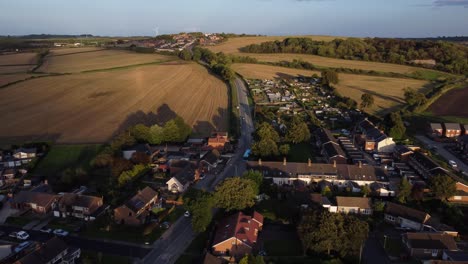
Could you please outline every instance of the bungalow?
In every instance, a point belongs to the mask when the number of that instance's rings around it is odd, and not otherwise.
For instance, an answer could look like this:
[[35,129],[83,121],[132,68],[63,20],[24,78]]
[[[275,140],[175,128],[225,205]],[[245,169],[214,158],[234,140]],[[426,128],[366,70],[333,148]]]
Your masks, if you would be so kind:
[[27,253],[20,258],[13,262],[13,264],[48,264],[53,263],[74,264],[77,259],[80,258],[81,252],[80,248],[70,248],[64,241],[57,237],[54,237],[42,244],[37,246],[31,251]]
[[45,214],[49,213],[52,209],[54,203],[55,203],[59,200],[57,195],[47,193],[30,191],[21,191],[14,196],[10,203],[11,207],[17,209],[31,209],[34,213],[41,214]]
[[177,161],[171,161],[169,170],[171,176],[170,180],[166,182],[168,190],[174,193],[182,193],[186,191],[190,185],[192,183],[200,178],[200,174],[198,169],[197,169],[195,164],[188,161],[181,160]]
[[423,230],[424,226],[429,220],[431,216],[424,212],[401,205],[396,204],[389,201],[386,205],[384,213],[384,220],[389,223],[401,227],[406,228],[410,228],[417,231]]
[[468,185],[465,184],[460,182],[456,182],[456,194],[452,197],[447,200],[453,203],[468,203]]
[[318,184],[324,180],[339,188],[345,188],[350,186],[353,182],[360,186],[365,186],[377,181],[388,185],[386,174],[383,169],[371,166],[340,164],[333,164],[313,163],[310,161],[307,163],[301,163],[287,162],[285,158],[283,162],[263,162],[260,160],[256,162],[251,161],[247,162],[247,169],[262,172],[265,179],[272,179],[275,184],[282,185],[294,185],[295,182],[301,182],[304,184]]
[[373,151],[387,153],[391,153],[396,145],[392,138],[389,137],[376,127],[373,123],[366,119],[362,120],[357,126],[362,133],[357,139],[358,143],[363,146],[364,150],[369,151]]
[[133,197],[123,205],[115,209],[114,210],[114,220],[116,223],[136,226],[144,224],[147,222],[147,217],[150,215],[150,211],[157,202],[158,198],[158,193],[149,187],[145,187],[144,189],[140,191]]
[[460,124],[456,123],[445,123],[444,125],[445,129],[445,133],[444,135],[449,138],[452,138],[460,136],[462,134],[462,130]]
[[407,233],[402,236],[402,241],[405,246],[411,257],[421,260],[434,259],[441,259],[444,251],[454,251],[458,250],[454,237],[446,234],[440,233]]
[[252,252],[257,243],[259,230],[261,232],[263,225],[263,216],[254,210],[253,216],[250,216],[243,213],[239,212],[229,217],[224,218],[217,227],[212,247],[213,254],[220,255],[232,256],[236,258],[240,258]]
[[416,171],[425,179],[428,179],[434,176],[441,175],[447,175],[447,170],[443,168],[429,157],[421,152],[417,151],[410,155],[409,158],[408,164]]
[[227,132],[214,132],[208,139],[208,146],[214,149],[223,150],[227,142],[228,143],[229,143],[228,134]]
[[337,210],[338,212],[347,214],[350,213],[365,215],[372,215],[373,211],[370,198],[364,197],[345,197],[337,196],[336,198],[337,206]]
[[428,134],[432,137],[442,137],[444,134],[444,130],[441,124],[442,123],[430,123],[428,127]]
[[54,216],[59,217],[64,217],[71,216],[82,219],[87,220],[94,220],[95,217],[94,214],[99,208],[103,206],[103,198],[101,197],[90,196],[74,193],[64,193],[59,199],[58,203],[56,203],[53,210]]

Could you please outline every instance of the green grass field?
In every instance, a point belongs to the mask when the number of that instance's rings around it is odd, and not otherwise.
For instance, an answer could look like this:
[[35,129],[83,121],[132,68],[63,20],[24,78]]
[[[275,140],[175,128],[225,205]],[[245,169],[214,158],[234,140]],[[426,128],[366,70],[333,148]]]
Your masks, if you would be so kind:
[[80,167],[86,170],[90,169],[90,163],[92,160],[99,152],[102,148],[102,145],[96,144],[92,144],[88,145],[56,145],[52,146],[50,151],[46,155],[38,164],[34,172],[37,174],[46,175],[54,175],[63,170],[67,168],[78,168]]

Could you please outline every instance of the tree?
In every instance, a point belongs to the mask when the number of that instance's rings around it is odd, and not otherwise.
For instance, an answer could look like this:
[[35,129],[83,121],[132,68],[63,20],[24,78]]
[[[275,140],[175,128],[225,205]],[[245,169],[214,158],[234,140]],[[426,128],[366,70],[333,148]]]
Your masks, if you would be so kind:
[[415,90],[411,88],[405,88],[404,91],[404,97],[406,102],[411,106],[419,106],[424,104],[428,101],[427,100],[426,96],[422,93]]
[[374,104],[374,98],[371,94],[365,93],[361,96],[361,105],[360,103],[361,108],[365,108],[370,107]]
[[239,261],[239,264],[265,264],[264,260],[262,256],[254,256],[250,254],[245,256]]
[[252,170],[249,170],[243,174],[243,178],[251,180],[255,185],[255,194],[258,194],[260,190],[260,187],[263,181],[263,176],[261,172]]
[[329,186],[325,186],[322,190],[321,194],[324,196],[330,197],[332,194],[332,192]]
[[137,124],[129,129],[130,134],[134,137],[136,141],[141,142],[148,142],[150,135],[150,128],[146,126],[143,124]]
[[308,127],[306,123],[302,121],[298,123],[294,122],[293,123],[290,128],[289,128],[285,137],[286,140],[295,144],[302,142],[306,142],[310,140],[310,132]]
[[213,197],[211,193],[203,191],[199,191],[194,198],[193,198],[187,203],[184,198],[184,203],[190,212],[192,216],[191,220],[193,229],[196,232],[204,232],[208,226],[211,222],[212,218]]
[[255,183],[251,180],[247,179],[243,179],[239,177],[232,177],[234,178],[229,178],[223,181],[223,183],[216,187],[216,190],[214,194],[215,205],[219,208],[222,208],[228,211],[237,210],[241,210],[252,206],[255,204],[254,200],[256,196],[255,193]]
[[385,205],[386,204],[382,201],[375,201],[373,205],[373,208],[374,212],[380,212],[380,213],[384,211]]
[[190,51],[189,51],[186,49],[182,50],[179,54],[179,57],[184,60],[188,61],[192,59],[192,55],[191,55]]
[[322,80],[322,84],[327,85],[333,84],[337,84],[339,82],[338,73],[332,70],[328,69],[329,70],[322,71],[321,74]]
[[266,157],[277,156],[279,153],[278,148],[276,142],[269,138],[265,139],[263,139],[259,141],[254,143],[252,147],[252,151],[254,155],[262,157]]
[[278,142],[280,141],[280,137],[278,133],[273,127],[273,126],[266,122],[262,122],[258,127],[256,131],[256,133],[261,140],[264,139],[270,139],[274,141],[274,142]]
[[401,203],[406,203],[407,199],[410,197],[411,193],[411,186],[406,177],[403,177],[400,182],[399,187],[399,191],[397,195],[397,200]]
[[164,140],[164,129],[158,125],[156,124],[152,126],[151,126],[149,130],[149,134],[148,141],[150,144],[161,144]]
[[162,135],[165,142],[181,142],[185,141],[188,136],[190,135],[191,131],[191,127],[185,123],[185,122],[181,117],[177,117],[173,119],[168,121],[164,126]]
[[369,186],[365,185],[366,186],[363,186],[361,190],[361,195],[362,193],[363,197],[367,197],[371,192],[371,188],[370,190]]
[[404,136],[406,131],[406,127],[404,125],[403,121],[399,112],[392,112],[385,117],[384,122],[386,126],[389,131],[389,135],[393,138],[398,139],[402,139]]
[[120,134],[113,139],[110,145],[112,151],[115,152],[121,150],[121,148],[131,146],[135,144],[136,142],[135,138],[127,131]]
[[438,199],[442,200],[446,200],[451,197],[453,197],[456,193],[456,181],[452,178],[450,176],[444,175],[439,175],[431,178],[430,181],[429,186],[432,192]]
[[290,150],[290,145],[288,144],[282,144],[279,148],[279,152],[281,155],[286,156],[289,154]]
[[201,56],[202,56],[201,52],[199,48],[194,48],[193,50],[193,54],[192,59],[193,61],[197,61],[201,60]]

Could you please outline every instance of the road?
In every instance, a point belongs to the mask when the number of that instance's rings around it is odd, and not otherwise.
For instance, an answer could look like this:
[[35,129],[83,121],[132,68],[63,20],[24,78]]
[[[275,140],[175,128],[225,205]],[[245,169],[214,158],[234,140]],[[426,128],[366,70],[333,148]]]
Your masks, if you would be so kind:
[[458,167],[461,171],[468,172],[468,165],[463,162],[460,160],[454,155],[445,149],[445,145],[446,146],[450,145],[450,143],[443,143],[434,141],[422,135],[419,135],[415,137],[420,141],[429,146],[433,146],[437,147],[437,153],[447,160],[447,161],[452,160],[456,162]]
[[[216,177],[212,182],[208,177],[196,184],[194,188],[205,189],[209,191],[214,191],[215,187],[226,178],[241,175],[246,169],[246,164],[242,157],[244,152],[250,147],[252,140],[251,136],[254,131],[254,125],[252,115],[252,109],[249,105],[248,100],[249,93],[242,79],[238,77],[234,81],[237,90],[239,103],[239,112],[241,128],[241,133],[238,140],[238,144],[234,155],[221,173],[215,176]],[[170,264],[176,261],[189,245],[196,235],[191,227],[190,218],[180,217],[163,235],[163,236],[152,245],[153,249],[139,262],[144,264],[157,263],[165,263]]]
[[[135,258],[141,258],[146,255],[150,252],[151,248],[147,246],[137,245],[130,243],[124,243],[112,241],[97,240],[86,238],[81,237],[74,235],[70,235],[62,238],[69,246],[78,247],[84,250],[88,250],[97,251],[109,254],[121,256],[127,256]],[[30,240],[43,242],[47,241],[55,235],[51,234],[43,233],[38,231],[28,230],[27,232],[30,236]],[[21,230],[20,228],[9,226],[0,226],[1,231],[5,232],[5,236],[12,232],[17,232]]]

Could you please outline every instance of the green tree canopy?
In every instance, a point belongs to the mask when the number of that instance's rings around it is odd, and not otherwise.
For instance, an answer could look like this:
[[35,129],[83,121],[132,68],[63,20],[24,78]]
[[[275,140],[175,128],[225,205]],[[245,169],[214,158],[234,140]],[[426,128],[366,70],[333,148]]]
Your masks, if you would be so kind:
[[262,122],[258,127],[256,130],[256,133],[260,139],[270,139],[274,141],[274,142],[278,142],[280,141],[280,137],[278,133],[271,124],[270,124],[266,122]]
[[185,49],[183,50],[179,53],[179,57],[184,60],[188,61],[192,59],[192,55],[189,50]]
[[203,191],[198,191],[195,196],[187,202],[186,202],[184,198],[184,203],[192,215],[192,219],[191,219],[193,230],[197,232],[204,232],[210,223],[212,219],[212,210],[214,203],[213,196],[211,193]]
[[151,144],[157,144],[155,145],[161,144],[164,140],[164,128],[156,124],[149,128],[149,133],[148,142]]
[[339,80],[338,75],[338,73],[330,69],[328,69],[321,72],[322,82],[322,84],[327,85],[334,84],[338,84]]
[[289,154],[290,150],[290,145],[288,144],[282,144],[279,148],[279,152],[281,155],[286,156]]
[[310,136],[310,131],[307,125],[304,121],[300,122],[293,122],[293,123],[290,128],[289,128],[285,137],[286,141],[291,142],[295,144],[303,142],[307,142],[310,140],[311,134]]
[[366,108],[371,107],[374,103],[374,99],[373,95],[366,93],[364,93],[361,97],[361,105],[360,103],[361,108]]
[[241,210],[252,206],[255,204],[254,200],[256,195],[255,192],[255,183],[251,180],[238,177],[233,177],[225,180],[219,185],[216,188],[214,195],[215,204],[218,208],[222,208],[228,211],[237,210]]
[[276,142],[269,138],[265,139],[263,139],[259,141],[254,143],[252,146],[252,151],[254,155],[262,157],[266,157],[277,156],[279,153],[278,148]]
[[399,112],[391,112],[385,117],[384,122],[386,125],[387,130],[389,131],[389,135],[393,138],[398,139],[403,139],[406,131],[406,127],[404,125],[403,121]]
[[239,264],[265,264],[264,260],[262,256],[254,256],[250,254],[245,256],[239,261]]
[[400,182],[399,187],[399,191],[397,195],[397,200],[401,203],[406,203],[411,194],[411,185],[406,178],[407,177],[403,177]]
[[133,137],[134,137],[136,141],[141,142],[148,142],[150,135],[150,128],[143,124],[138,124],[128,129],[130,133]]
[[243,175],[243,178],[251,180],[254,184],[255,194],[258,194],[260,190],[260,187],[263,181],[263,176],[261,172],[252,170],[248,170],[250,171],[246,171]]
[[431,178],[430,181],[429,186],[432,192],[438,199],[442,200],[446,200],[456,194],[456,181],[452,178],[450,176],[444,175],[439,175]]

